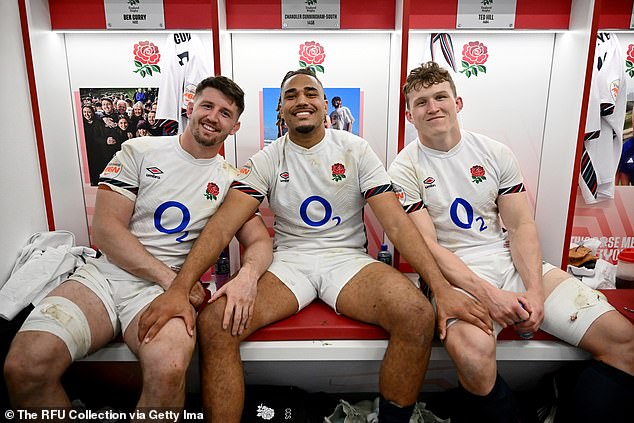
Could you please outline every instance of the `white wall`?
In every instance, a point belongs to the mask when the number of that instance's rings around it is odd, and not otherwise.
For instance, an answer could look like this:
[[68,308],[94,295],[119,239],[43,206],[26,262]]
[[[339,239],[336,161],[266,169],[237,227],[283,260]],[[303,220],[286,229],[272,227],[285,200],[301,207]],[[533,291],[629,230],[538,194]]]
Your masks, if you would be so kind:
[[0,158],[0,195],[2,199],[0,210],[0,220],[3,224],[0,246],[0,286],[6,281],[19,252],[33,232],[47,230],[44,201],[35,138],[21,31],[20,20],[17,0],[5,0],[0,3],[0,49],[2,56],[0,67],[0,89],[5,109],[4,131],[0,135],[0,144],[2,151]]

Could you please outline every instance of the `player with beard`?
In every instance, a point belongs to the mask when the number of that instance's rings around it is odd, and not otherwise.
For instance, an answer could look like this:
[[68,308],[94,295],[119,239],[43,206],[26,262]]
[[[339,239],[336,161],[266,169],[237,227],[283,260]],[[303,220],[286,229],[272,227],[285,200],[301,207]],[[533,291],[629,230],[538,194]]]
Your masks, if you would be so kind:
[[[380,422],[409,422],[427,367],[434,327],[433,309],[420,291],[403,275],[395,269],[370,257],[365,248],[367,241],[362,217],[365,204],[369,204],[391,240],[437,294],[440,336],[445,336],[444,321],[451,316],[465,319],[490,334],[489,322],[484,308],[475,301],[456,292],[442,276],[424,242],[394,196],[387,172],[367,142],[348,132],[325,129],[323,124],[327,108],[322,84],[311,71],[303,69],[287,73],[281,84],[282,112],[289,132],[252,157],[242,169],[223,205],[207,225],[170,289],[155,301],[141,318],[139,337],[151,343],[165,321],[181,316],[192,329],[195,316],[187,304],[187,294],[197,279],[215,260],[233,234],[254,213],[266,195],[275,217],[274,260],[268,271],[258,280],[232,280],[212,296],[212,302],[199,317],[202,377],[203,404],[207,419],[214,422],[235,423],[240,421],[244,397],[244,382],[240,357],[239,343],[257,329],[298,312],[318,297],[342,315],[383,327],[391,335],[380,373]],[[241,304],[234,296],[245,291],[255,298],[255,303]]]
[[[140,361],[143,375],[143,389],[137,407],[182,408],[185,400],[185,376],[194,348],[196,334],[178,318],[169,319],[151,343],[140,343],[137,333],[140,315],[152,301],[171,285],[188,252],[209,218],[218,209],[238,171],[217,154],[225,139],[238,131],[240,124],[238,120],[244,108],[243,92],[233,81],[221,76],[205,79],[198,85],[189,114],[189,124],[181,136],[137,138],[126,142],[101,175],[92,225],[93,242],[104,253],[100,258],[90,260],[35,307],[14,339],[5,364],[5,374],[13,408],[34,409],[71,406],[60,382],[61,377],[72,362],[100,349],[121,332],[126,343]],[[271,262],[271,243],[269,235],[260,218],[252,215],[238,232],[237,237],[245,247],[241,268],[236,279],[255,282]],[[205,296],[202,286],[197,281],[187,293],[187,306],[193,314]]]

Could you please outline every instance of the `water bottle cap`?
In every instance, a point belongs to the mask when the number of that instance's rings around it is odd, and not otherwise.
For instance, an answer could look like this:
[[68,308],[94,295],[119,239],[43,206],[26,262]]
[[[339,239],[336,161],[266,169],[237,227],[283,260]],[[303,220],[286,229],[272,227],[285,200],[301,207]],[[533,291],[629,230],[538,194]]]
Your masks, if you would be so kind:
[[381,251],[386,251],[388,250],[388,246],[386,244],[382,244],[380,248]]

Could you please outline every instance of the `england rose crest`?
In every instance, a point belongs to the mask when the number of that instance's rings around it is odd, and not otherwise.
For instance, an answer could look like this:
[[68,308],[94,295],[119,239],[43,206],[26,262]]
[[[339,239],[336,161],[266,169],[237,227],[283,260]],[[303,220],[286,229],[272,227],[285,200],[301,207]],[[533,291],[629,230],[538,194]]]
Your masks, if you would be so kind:
[[483,167],[479,165],[476,165],[470,168],[470,172],[472,177],[472,181],[477,184],[485,180],[486,180],[485,171]]
[[206,191],[204,195],[209,200],[217,200],[217,196],[219,195],[219,188],[215,183],[211,182],[210,181],[207,185]]
[[299,64],[301,68],[308,68],[316,74],[318,72],[324,72],[324,66],[322,65],[326,56],[324,48],[318,42],[312,41],[308,41],[300,45],[299,50]]
[[345,167],[344,165],[340,163],[335,163],[337,164],[332,165],[331,170],[333,178],[331,179],[337,182],[341,181],[341,180],[346,178],[345,171]]
[[159,48],[153,43],[149,41],[141,41],[138,43],[134,44],[134,64],[137,69],[132,72],[137,73],[143,77],[147,75],[152,76],[153,72],[160,73],[160,68],[158,65],[160,58]]
[[463,69],[459,72],[465,74],[468,78],[471,76],[478,76],[478,72],[486,73],[486,68],[484,65],[488,59],[489,56],[487,47],[479,41],[471,41],[463,46],[462,56],[462,65]]

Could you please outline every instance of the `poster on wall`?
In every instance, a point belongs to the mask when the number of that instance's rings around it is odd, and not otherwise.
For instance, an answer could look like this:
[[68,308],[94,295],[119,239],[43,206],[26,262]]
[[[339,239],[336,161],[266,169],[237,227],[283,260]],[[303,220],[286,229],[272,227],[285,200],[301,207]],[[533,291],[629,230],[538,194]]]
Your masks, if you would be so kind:
[[89,227],[92,219],[99,176],[116,152],[121,149],[121,144],[130,139],[142,136],[153,136],[172,135],[176,133],[178,125],[175,121],[155,118],[159,89],[155,87],[99,88],[81,88],[75,94],[77,117],[77,126],[82,178],[84,187],[84,195]]
[[[328,112],[324,122],[324,126],[331,129],[346,130],[362,137],[361,129],[363,125],[362,112],[362,91],[358,88],[323,88],[328,104]],[[262,130],[260,148],[263,148],[288,131],[281,113],[280,88],[263,88],[261,92],[262,98],[262,109],[260,113],[260,119],[262,123]]]

